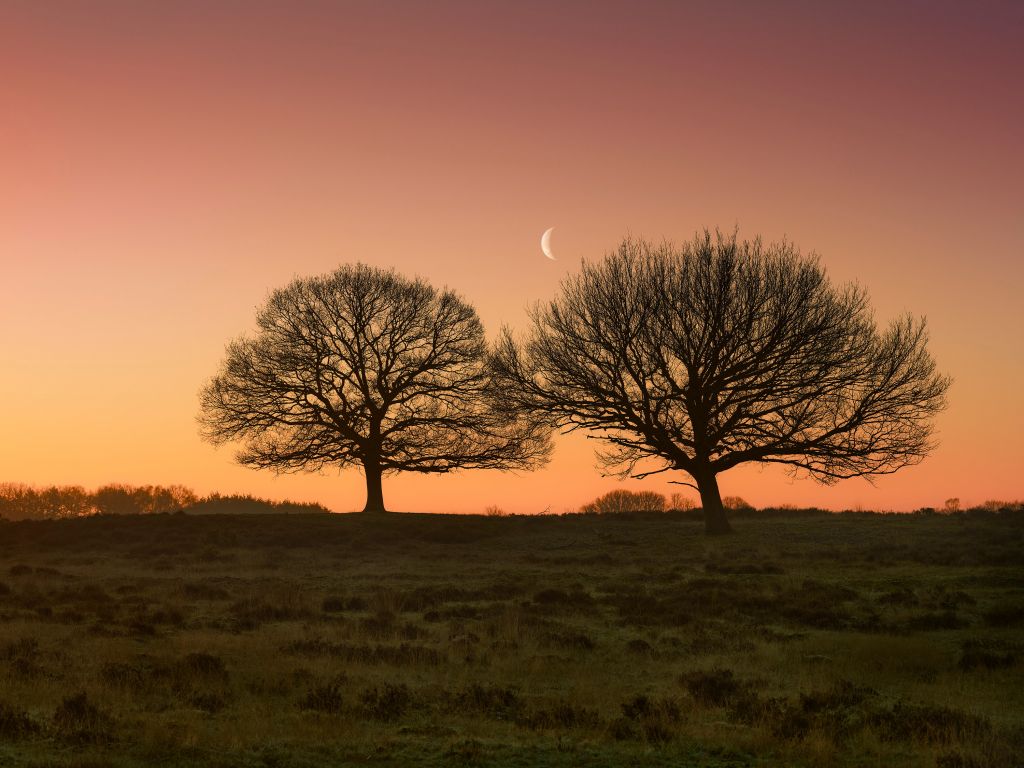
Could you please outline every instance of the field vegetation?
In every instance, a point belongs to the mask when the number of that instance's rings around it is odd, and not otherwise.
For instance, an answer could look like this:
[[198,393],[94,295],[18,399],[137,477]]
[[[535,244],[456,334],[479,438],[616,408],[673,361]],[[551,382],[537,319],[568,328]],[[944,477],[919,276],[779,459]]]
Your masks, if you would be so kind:
[[699,511],[538,516],[348,515],[106,515],[56,520],[0,522],[0,764],[15,766],[306,766],[337,765],[420,766],[837,766],[888,765],[969,768],[1016,766],[1024,752],[1024,517],[1014,510],[902,515],[741,510],[732,537],[705,538]]

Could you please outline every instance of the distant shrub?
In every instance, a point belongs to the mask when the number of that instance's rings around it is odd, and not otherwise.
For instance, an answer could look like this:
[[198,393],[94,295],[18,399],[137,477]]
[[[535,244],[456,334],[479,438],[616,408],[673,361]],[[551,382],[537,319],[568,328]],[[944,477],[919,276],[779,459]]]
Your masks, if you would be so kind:
[[41,730],[39,725],[29,717],[27,713],[0,702],[0,739],[14,739],[34,735]]
[[195,514],[293,514],[326,513],[331,511],[319,504],[269,501],[246,495],[223,496],[216,493],[202,499],[189,488],[180,485],[160,486],[156,485],[134,486],[123,484],[108,484],[90,492],[79,486],[55,486],[38,488],[22,484],[2,483],[0,487],[0,518],[9,520],[60,519],[96,515],[144,515],[177,513],[185,511]]
[[739,496],[727,496],[722,499],[723,506],[728,510],[733,511],[754,511],[755,507]]
[[388,722],[396,720],[405,714],[412,704],[412,696],[408,687],[404,684],[394,685],[386,682],[381,688],[376,687],[365,689],[359,696],[360,703],[365,714],[371,718]]
[[303,710],[332,714],[340,713],[343,708],[343,696],[340,681],[335,680],[325,683],[316,685],[308,690],[299,703],[299,708]]
[[248,495],[222,495],[215,493],[188,506],[183,510],[188,514],[236,514],[241,515],[250,514],[327,514],[331,511],[318,503],[301,503],[289,501],[274,501],[258,498]]
[[508,515],[506,511],[500,507],[496,505],[491,505],[487,507],[486,506],[484,514],[489,517],[504,517]]
[[656,492],[646,491],[635,492],[622,489],[618,489],[610,492],[581,507],[580,511],[585,514],[607,514],[637,512],[660,512],[665,511],[667,504],[665,496]]
[[668,509],[676,511],[689,511],[697,508],[698,504],[692,499],[677,492],[671,494],[668,503]]
[[219,656],[203,652],[193,652],[186,655],[179,663],[180,669],[184,674],[208,680],[225,680],[229,677],[225,663]]
[[983,617],[987,625],[994,627],[1005,627],[1018,626],[1024,623],[1024,603],[1000,603],[984,613]]
[[65,698],[55,711],[52,719],[54,730],[62,737],[67,740],[80,743],[102,743],[110,740],[112,722],[110,717],[98,709],[88,698],[85,691]]
[[335,596],[328,596],[323,599],[321,606],[322,611],[325,613],[339,613],[344,611],[346,606],[346,602],[344,598]]
[[957,666],[962,670],[971,671],[978,669],[994,670],[1009,668],[1015,665],[1018,659],[1014,648],[1007,647],[997,643],[974,639],[963,642],[962,654]]
[[672,738],[673,728],[681,719],[681,712],[677,702],[671,698],[653,699],[645,695],[638,695],[621,704],[623,717],[612,722],[611,729],[613,737],[619,740],[639,738],[653,744],[663,744]]
[[701,670],[683,674],[680,678],[680,682],[686,689],[694,700],[704,706],[713,706],[718,707],[725,706],[730,703],[743,691],[744,687],[735,677],[731,669],[715,668],[707,671]]
[[1024,501],[1019,500],[1015,501],[1001,500],[988,500],[979,506],[982,509],[990,512],[1005,513],[1017,513],[1024,512]]
[[450,696],[451,707],[469,714],[481,714],[493,719],[502,720],[514,720],[522,710],[523,704],[517,691],[513,688],[494,685],[482,685],[478,683],[474,683],[469,686],[455,693]]
[[537,730],[546,729],[564,729],[593,728],[600,724],[600,719],[596,710],[591,709],[563,701],[555,704],[551,707],[537,710],[519,720],[520,724]]
[[933,744],[944,744],[986,736],[991,732],[991,725],[988,720],[958,709],[941,706],[919,705],[897,702],[890,710],[878,712],[872,717],[872,724],[884,741],[915,741]]

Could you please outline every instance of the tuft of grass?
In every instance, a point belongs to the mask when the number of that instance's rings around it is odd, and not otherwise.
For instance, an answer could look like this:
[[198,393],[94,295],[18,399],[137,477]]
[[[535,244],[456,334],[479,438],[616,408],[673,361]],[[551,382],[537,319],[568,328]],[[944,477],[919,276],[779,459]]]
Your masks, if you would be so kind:
[[299,708],[303,710],[331,714],[337,714],[343,711],[344,699],[341,680],[333,680],[328,682],[318,684],[308,689],[299,702]]
[[83,691],[63,699],[54,712],[52,719],[52,726],[55,733],[64,740],[81,744],[101,744],[111,741],[113,737],[113,721],[109,714],[102,711],[89,699],[87,694]]
[[375,686],[363,690],[359,695],[359,701],[363,714],[369,718],[389,722],[397,720],[407,713],[412,706],[413,700],[411,692],[405,684],[396,684],[386,683],[381,686]]

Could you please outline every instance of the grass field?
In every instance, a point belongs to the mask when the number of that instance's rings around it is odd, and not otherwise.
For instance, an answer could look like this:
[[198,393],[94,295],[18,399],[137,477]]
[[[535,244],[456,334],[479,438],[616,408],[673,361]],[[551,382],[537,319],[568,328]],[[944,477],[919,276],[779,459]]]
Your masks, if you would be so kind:
[[481,766],[913,766],[1010,768],[1024,757],[1024,516],[751,515],[735,520],[736,536],[708,539],[693,516],[663,514],[500,518],[421,515],[150,516],[0,523],[0,765]]

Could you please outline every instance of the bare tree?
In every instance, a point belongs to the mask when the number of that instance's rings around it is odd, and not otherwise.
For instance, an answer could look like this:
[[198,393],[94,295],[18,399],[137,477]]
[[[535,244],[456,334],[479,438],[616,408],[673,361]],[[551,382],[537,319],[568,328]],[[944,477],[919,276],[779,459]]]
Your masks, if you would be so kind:
[[501,408],[487,365],[487,343],[476,310],[450,290],[438,291],[425,282],[361,264],[318,277],[299,279],[272,294],[257,315],[258,333],[230,342],[221,370],[202,388],[200,421],[204,437],[215,444],[242,441],[237,460],[244,465],[283,472],[319,470],[327,466],[361,465],[366,476],[367,496],[365,511],[384,511],[382,475],[401,471],[443,473],[466,468],[526,469],[546,460],[549,450],[548,429],[532,416]]
[[606,468],[622,476],[644,477],[669,470],[688,472],[700,494],[708,533],[729,532],[716,475],[746,461],[779,464],[823,482],[891,473],[922,460],[932,447],[931,418],[944,407],[949,380],[938,373],[928,352],[925,322],[904,316],[880,331],[873,320],[865,290],[856,286],[832,287],[816,257],[804,257],[788,242],[766,246],[706,232],[680,248],[628,239],[600,263],[583,265],[582,273],[565,281],[558,299],[533,309],[531,333],[521,345],[505,330],[492,364],[521,409],[545,414],[566,431],[590,430],[609,447],[598,456]]

